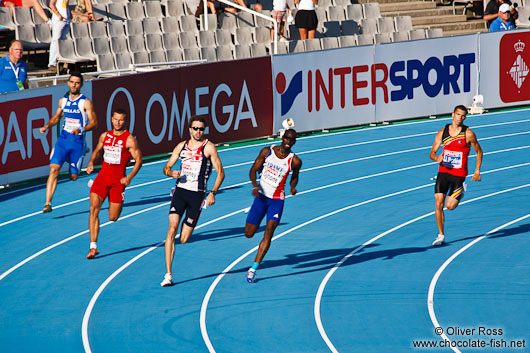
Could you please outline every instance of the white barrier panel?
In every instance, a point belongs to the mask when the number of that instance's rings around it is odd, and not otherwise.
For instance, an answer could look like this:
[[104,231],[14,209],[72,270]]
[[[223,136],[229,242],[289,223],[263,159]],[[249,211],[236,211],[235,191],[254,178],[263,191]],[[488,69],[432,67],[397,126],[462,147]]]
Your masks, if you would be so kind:
[[485,33],[480,36],[480,65],[481,69],[480,78],[480,92],[484,98],[484,107],[489,108],[526,104],[530,104],[530,76],[529,72],[530,62],[530,30],[518,31]]
[[295,122],[295,130],[306,131],[370,123],[375,121],[375,106],[370,103],[372,82],[369,68],[373,66],[373,48],[364,46],[290,55],[277,55],[272,58],[273,72],[274,131],[278,131],[281,126],[281,122],[286,118],[293,118]]
[[[0,95],[0,184],[7,184],[49,175],[49,156],[58,136],[58,128],[62,125],[62,121],[45,134],[41,134],[39,130],[44,124],[48,122],[58,108],[58,100],[68,92],[68,88],[66,84],[56,86]],[[87,166],[92,147],[92,139],[91,132],[88,132],[86,138],[88,150],[83,163],[83,167]],[[92,82],[86,82],[81,92],[90,98],[92,91]],[[62,171],[68,170],[68,165],[64,164]]]
[[462,104],[467,106],[471,105],[473,97],[478,91],[478,34],[470,35],[440,38],[379,45],[375,45],[375,60],[378,77],[374,82],[380,82],[377,88],[376,119],[379,122],[442,114],[452,111],[455,106]]
[[281,122],[286,118],[294,118],[296,130],[306,131],[412,118],[450,113],[457,104],[471,106],[475,94],[483,94],[485,108],[530,104],[530,30],[519,30],[508,32],[486,33],[366,46],[278,56],[273,57],[274,130],[281,128]]

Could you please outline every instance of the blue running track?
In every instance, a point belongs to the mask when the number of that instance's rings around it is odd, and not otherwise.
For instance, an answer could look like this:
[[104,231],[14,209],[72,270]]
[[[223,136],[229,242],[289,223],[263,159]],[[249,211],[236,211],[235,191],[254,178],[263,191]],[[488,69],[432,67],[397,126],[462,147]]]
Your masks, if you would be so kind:
[[[506,352],[530,352],[530,331],[526,322],[530,316],[530,206],[530,109],[468,117],[466,122],[476,133],[484,152],[481,183],[468,181],[467,193],[456,211],[446,211],[446,244],[437,248],[430,246],[437,233],[434,212],[434,180],[438,167],[427,157],[437,131],[451,121],[447,118],[403,123],[299,138],[293,149],[303,161],[297,196],[287,198],[282,220],[268,254],[257,272],[258,283],[248,284],[244,273],[252,263],[263,232],[263,226],[252,240],[244,237],[245,210],[252,202],[248,171],[260,149],[271,142],[223,150],[220,154],[227,176],[215,205],[204,210],[189,244],[176,244],[173,287],[163,288],[159,285],[165,273],[163,242],[167,231],[169,194],[173,182],[161,173],[165,160],[146,164],[126,191],[124,208],[119,222],[108,222],[107,203],[101,213],[100,254],[95,260],[87,261],[89,201],[88,176],[58,184],[51,214],[40,213],[46,193],[43,186],[0,194],[0,353],[21,352],[231,352],[466,352],[475,351],[471,344],[488,344],[477,351]],[[519,344],[521,348],[493,348],[505,344]],[[438,345],[438,348],[413,348],[419,344]],[[470,172],[474,170],[475,158],[470,156]]]

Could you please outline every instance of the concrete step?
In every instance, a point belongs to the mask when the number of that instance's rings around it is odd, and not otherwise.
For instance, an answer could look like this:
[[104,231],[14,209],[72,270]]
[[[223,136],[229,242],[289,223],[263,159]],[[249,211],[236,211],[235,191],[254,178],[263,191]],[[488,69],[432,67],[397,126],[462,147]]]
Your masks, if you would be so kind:
[[465,22],[445,23],[437,24],[433,26],[429,25],[418,25],[413,28],[442,28],[444,33],[454,31],[465,31],[469,30],[473,32],[478,32],[485,28],[483,20],[472,20]]
[[[438,8],[428,9],[415,10],[409,11],[411,10],[400,11],[382,12],[382,16],[387,17],[405,16],[418,17],[436,16],[453,15],[452,7],[436,7]],[[456,14],[462,14],[463,6],[457,6]]]
[[466,22],[466,15],[443,15],[439,16],[418,17],[412,18],[412,23],[414,26],[423,25],[435,25],[445,23]]
[[435,9],[437,5],[433,2],[425,1],[416,1],[414,2],[404,2],[386,3],[380,4],[380,8],[381,12],[400,11],[409,11],[425,9]]
[[460,35],[471,34],[481,32],[488,32],[488,29],[484,28],[476,29],[470,29],[458,30],[443,32],[444,36],[453,36]]

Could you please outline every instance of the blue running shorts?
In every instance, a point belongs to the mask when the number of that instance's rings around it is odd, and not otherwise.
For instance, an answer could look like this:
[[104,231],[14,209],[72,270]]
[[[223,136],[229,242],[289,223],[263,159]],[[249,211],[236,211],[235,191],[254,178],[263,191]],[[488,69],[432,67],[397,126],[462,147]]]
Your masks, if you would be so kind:
[[246,222],[253,225],[259,225],[266,214],[267,214],[267,223],[269,220],[273,220],[279,223],[282,215],[284,204],[284,200],[278,199],[271,199],[267,197],[260,193],[255,199],[247,216]]
[[63,130],[55,145],[50,157],[50,164],[54,164],[62,166],[65,161],[68,160],[70,174],[75,175],[79,175],[85,150],[84,135],[73,135]]

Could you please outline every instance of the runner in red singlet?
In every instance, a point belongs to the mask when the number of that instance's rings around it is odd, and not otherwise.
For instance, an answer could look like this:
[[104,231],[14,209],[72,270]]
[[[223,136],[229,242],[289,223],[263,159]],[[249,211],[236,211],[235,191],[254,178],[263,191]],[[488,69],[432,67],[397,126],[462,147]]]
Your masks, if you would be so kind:
[[[477,181],[481,180],[480,170],[483,154],[481,147],[474,132],[463,124],[467,113],[467,107],[460,105],[454,108],[452,115],[452,123],[447,125],[437,133],[430,154],[432,160],[440,163],[435,188],[435,213],[439,234],[433,243],[434,246],[443,244],[445,239],[444,230],[444,202],[447,209],[452,210],[456,208],[463,197],[466,186],[464,182],[468,172],[468,158],[471,145],[475,151],[477,156],[476,167],[471,180]],[[436,154],[441,145],[443,149],[441,156]]]
[[[108,195],[109,199],[109,219],[112,221],[117,221],[120,215],[123,205],[125,188],[139,171],[142,165],[142,155],[136,140],[125,127],[125,123],[127,119],[127,114],[123,109],[118,109],[113,112],[112,119],[112,123],[113,129],[102,134],[87,166],[87,173],[91,174],[94,169],[93,163],[103,149],[103,163],[102,168],[95,179],[91,187],[90,194],[90,216],[89,220],[90,240],[90,249],[87,259],[93,259],[99,252],[97,249],[97,241],[99,230],[99,212],[103,202]],[[126,176],[126,167],[132,157],[135,161],[135,164],[131,172]]]

